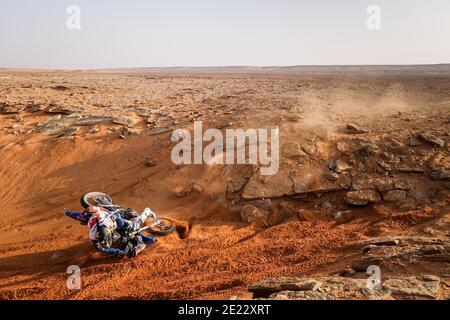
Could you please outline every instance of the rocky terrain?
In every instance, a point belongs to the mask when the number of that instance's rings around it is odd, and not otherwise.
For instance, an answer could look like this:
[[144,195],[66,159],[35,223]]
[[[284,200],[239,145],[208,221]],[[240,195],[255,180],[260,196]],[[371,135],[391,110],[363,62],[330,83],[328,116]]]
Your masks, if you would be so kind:
[[[350,262],[347,268],[336,274],[332,274],[318,278],[299,278],[285,277],[265,279],[249,287],[249,291],[253,293],[253,297],[278,300],[318,300],[353,299],[376,300],[433,299],[448,299],[448,280],[449,274],[444,273],[439,276],[423,273],[413,275],[401,273],[401,267],[412,264],[425,266],[429,262],[446,264],[450,262],[449,243],[443,239],[405,236],[407,237],[373,239],[356,243],[355,246],[362,246],[361,256]],[[370,278],[374,274],[369,266],[375,266],[390,270],[389,274],[381,278],[379,283]],[[397,269],[397,273],[390,271]]]
[[[61,298],[65,299],[106,298],[170,299],[177,298],[348,299],[448,299],[450,282],[449,252],[450,198],[450,73],[413,72],[382,73],[304,74],[292,72],[221,73],[119,72],[0,72],[0,197],[2,204],[0,235],[0,298],[7,299]],[[119,203],[141,210],[148,205],[157,213],[175,219],[180,225],[177,233],[165,238],[134,260],[105,257],[91,250],[86,229],[63,215],[63,208],[79,209],[78,199],[85,191],[106,191]],[[196,120],[203,121],[203,128],[280,128],[280,170],[273,176],[261,176],[258,165],[174,165],[171,161],[171,132],[178,128],[192,129]],[[66,267],[73,264],[81,266],[82,290],[71,291],[66,288]],[[367,267],[376,265],[381,269],[381,286],[367,290]]]

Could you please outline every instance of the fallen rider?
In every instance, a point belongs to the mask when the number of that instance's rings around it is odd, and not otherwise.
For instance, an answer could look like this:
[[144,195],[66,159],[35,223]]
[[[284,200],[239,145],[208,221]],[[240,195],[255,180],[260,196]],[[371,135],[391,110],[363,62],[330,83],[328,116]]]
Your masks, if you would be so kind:
[[120,215],[118,210],[111,212],[106,211],[103,207],[93,206],[89,206],[86,211],[92,214],[87,223],[89,230],[89,235],[91,243],[98,251],[114,255],[133,257],[145,249],[146,245],[152,243],[156,242],[156,238],[140,233],[135,234],[146,220],[151,216],[156,215],[147,207],[142,214],[132,220],[125,219]]

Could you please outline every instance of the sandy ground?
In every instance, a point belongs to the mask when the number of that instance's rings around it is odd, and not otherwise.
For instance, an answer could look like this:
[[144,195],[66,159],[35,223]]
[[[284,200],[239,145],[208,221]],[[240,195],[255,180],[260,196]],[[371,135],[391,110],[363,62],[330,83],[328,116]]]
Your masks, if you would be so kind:
[[[449,241],[449,187],[447,178],[430,179],[432,172],[449,170],[450,94],[450,75],[295,75],[233,74],[185,75],[85,73],[31,73],[1,71],[0,76],[0,180],[1,219],[0,232],[0,299],[202,299],[238,297],[249,298],[248,286],[263,278],[279,276],[326,276],[339,273],[362,254],[356,242],[373,238],[411,236]],[[353,179],[388,176],[405,180],[412,186],[403,200],[381,201],[363,206],[352,206],[345,202],[346,190],[289,194],[271,197],[271,209],[264,224],[242,222],[240,211],[245,202],[240,195],[250,176],[256,172],[255,167],[224,165],[196,165],[174,166],[169,157],[174,143],[169,140],[173,128],[192,128],[193,120],[202,120],[207,128],[260,128],[280,126],[280,146],[292,143],[314,146],[312,153],[282,154],[281,168],[314,167],[325,172],[335,159],[344,159],[352,168],[345,176]],[[158,243],[133,260],[105,256],[95,252],[89,243],[87,228],[64,216],[63,209],[80,210],[79,197],[86,191],[102,191],[112,195],[116,202],[140,210],[149,205],[158,215],[174,218],[189,229],[159,239]],[[444,292],[450,271],[448,262],[401,262],[383,265],[383,275],[416,275],[424,273],[440,276]],[[82,289],[73,291],[66,288],[66,268],[73,264],[81,266]],[[72,122],[99,116],[106,117],[125,117],[133,122],[128,129],[107,120],[83,125]],[[422,141],[414,147],[407,143],[417,132],[427,132],[440,139],[444,145],[438,146]],[[354,143],[375,143],[380,150],[366,157],[350,152]],[[203,190],[180,196],[175,191],[195,183]],[[333,219],[333,213],[351,209],[351,218],[344,222]],[[347,123],[356,123],[367,132],[355,135],[346,131]],[[239,179],[244,180],[236,190],[229,192],[230,184]]]

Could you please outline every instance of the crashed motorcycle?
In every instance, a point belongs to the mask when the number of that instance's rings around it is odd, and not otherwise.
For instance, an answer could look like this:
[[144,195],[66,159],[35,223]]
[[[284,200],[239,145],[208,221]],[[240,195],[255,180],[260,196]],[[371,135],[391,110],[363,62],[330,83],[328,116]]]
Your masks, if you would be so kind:
[[[100,192],[87,192],[80,198],[80,202],[85,211],[80,212],[70,211],[65,208],[65,214],[70,217],[78,221],[83,225],[87,225],[92,215],[89,209],[92,206],[100,207],[110,214],[119,214],[123,219],[131,221],[136,221],[140,214],[131,208],[125,209],[122,207],[113,203],[112,199],[108,194]],[[150,209],[146,208],[143,213],[147,213],[148,218],[144,226],[139,225],[139,227],[127,234],[125,239],[118,234],[116,234],[114,241],[115,242],[123,243],[134,242],[135,238],[139,238],[145,232],[149,233],[153,235],[162,236],[168,235],[175,231],[176,228],[174,224],[170,219],[158,217]]]

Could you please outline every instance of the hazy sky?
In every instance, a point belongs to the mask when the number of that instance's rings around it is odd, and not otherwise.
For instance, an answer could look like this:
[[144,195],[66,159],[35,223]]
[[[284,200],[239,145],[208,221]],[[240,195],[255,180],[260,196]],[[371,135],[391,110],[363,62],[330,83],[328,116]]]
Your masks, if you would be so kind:
[[[178,66],[267,65],[356,64],[393,64],[450,63],[450,0],[276,0],[36,0],[0,0],[0,67],[87,69],[94,68]],[[68,5],[78,5],[81,10],[81,30],[69,30],[65,24],[69,16],[66,12]],[[378,5],[381,10],[381,30],[369,30],[365,24],[369,16],[366,12],[368,5]]]

